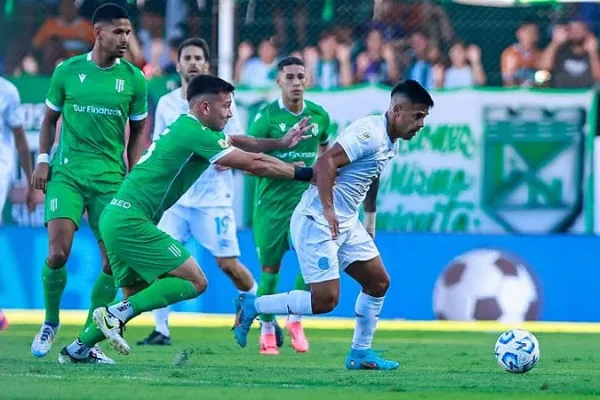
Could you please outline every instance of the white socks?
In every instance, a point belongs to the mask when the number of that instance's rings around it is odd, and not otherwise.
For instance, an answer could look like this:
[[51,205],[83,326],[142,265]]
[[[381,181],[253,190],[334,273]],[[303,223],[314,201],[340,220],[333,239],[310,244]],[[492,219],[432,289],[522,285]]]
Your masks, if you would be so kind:
[[84,359],[88,357],[89,355],[90,347],[84,344],[78,339],[71,344],[67,346],[67,350],[68,354],[72,357],[76,359]]
[[256,296],[257,295],[258,285],[256,281],[254,281],[252,288],[247,291],[244,291],[238,290],[239,293],[243,293],[252,295]]
[[134,316],[134,311],[132,307],[128,301],[124,299],[124,301],[119,302],[108,307],[108,311],[122,322],[126,322]]
[[164,308],[155,309],[153,312],[155,323],[155,330],[165,336],[169,337],[170,335],[168,324],[169,308],[165,306]]
[[355,304],[356,322],[352,343],[352,349],[361,350],[370,349],[373,337],[376,329],[377,321],[383,305],[384,297],[377,298],[367,295],[361,291],[358,296]]
[[261,335],[270,334],[275,334],[275,326],[273,322],[274,321],[262,321],[261,324]]
[[289,314],[304,315],[312,315],[312,306],[311,302],[312,296],[310,292],[299,290],[293,290],[289,292],[271,295],[267,295],[259,297],[255,300],[255,305],[256,309],[259,314],[266,314],[285,315]]
[[302,315],[290,314],[288,318],[289,322],[293,323],[296,322],[301,322],[302,318]]

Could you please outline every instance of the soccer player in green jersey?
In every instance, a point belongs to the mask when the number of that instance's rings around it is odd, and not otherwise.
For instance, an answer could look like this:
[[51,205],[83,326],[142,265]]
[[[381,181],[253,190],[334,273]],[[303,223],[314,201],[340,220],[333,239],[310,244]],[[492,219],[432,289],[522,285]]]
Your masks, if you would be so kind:
[[[304,64],[299,58],[288,57],[281,60],[278,65],[277,83],[281,89],[281,98],[263,108],[255,117],[249,129],[249,134],[258,138],[280,138],[291,127],[307,116],[311,117],[312,125],[311,138],[303,141],[293,148],[269,153],[275,157],[286,162],[302,162],[307,166],[312,166],[318,155],[327,149],[330,118],[328,114],[321,106],[304,99],[304,91],[306,83],[306,73]],[[291,216],[308,184],[303,182],[290,182],[264,177],[257,180],[254,202],[253,225],[253,234],[257,252],[262,269],[258,292],[259,296],[272,294],[276,292],[282,258],[289,248],[288,238]],[[278,345],[283,341],[276,334],[277,325],[272,315],[261,315],[260,354],[279,355]],[[302,327],[300,317],[291,315],[288,320],[286,326],[291,336],[292,345],[297,352],[307,352],[309,346]],[[295,290],[308,290],[300,274],[296,281]]]
[[[143,149],[142,133],[147,111],[147,83],[141,71],[123,58],[127,48],[132,28],[127,12],[118,5],[108,3],[98,8],[93,17],[96,42],[90,53],[70,58],[55,68],[46,102],[47,108],[42,124],[39,147],[40,151],[33,177],[34,187],[46,192],[45,217],[49,239],[49,253],[42,270],[42,276],[46,314],[44,321],[30,348],[34,356],[42,357],[48,354],[58,329],[60,304],[67,280],[66,264],[69,257],[74,235],[79,226],[83,213],[87,211],[89,224],[99,244],[104,268],[92,290],[91,310],[111,302],[117,293],[98,226],[101,214],[120,186],[127,171],[124,159],[126,125],[129,120],[130,135],[127,151],[129,165],[134,165]],[[56,124],[62,115],[62,124],[58,148],[50,162],[49,155],[53,143]],[[94,356],[109,362],[99,349],[94,350]],[[91,321],[90,311],[87,324]]]
[[137,163],[103,213],[100,222],[100,230],[105,243],[117,287],[121,287],[125,299],[106,307],[99,307],[93,313],[94,326],[89,325],[76,342],[62,349],[58,360],[62,363],[97,362],[89,358],[90,348],[105,338],[121,354],[128,354],[131,349],[123,337],[123,327],[130,320],[139,314],[199,296],[206,290],[207,280],[199,265],[181,243],[157,227],[164,211],[171,207],[212,164],[240,169],[255,175],[282,179],[311,181],[313,169],[286,163],[268,155],[249,153],[242,150],[267,152],[278,148],[295,146],[312,127],[305,121],[284,138],[262,140],[240,135],[227,138],[221,131],[230,117],[233,86],[219,78],[208,75],[198,75],[189,82],[187,91],[190,113],[182,115],[156,139]]

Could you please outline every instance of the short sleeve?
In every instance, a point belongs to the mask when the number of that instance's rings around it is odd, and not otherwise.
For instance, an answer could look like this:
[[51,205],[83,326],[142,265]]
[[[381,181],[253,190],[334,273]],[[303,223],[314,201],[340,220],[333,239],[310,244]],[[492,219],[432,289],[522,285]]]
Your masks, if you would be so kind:
[[153,140],[156,140],[165,129],[166,128],[166,124],[163,116],[164,112],[163,110],[165,106],[164,96],[159,99],[155,112],[155,117],[153,123],[154,123],[153,134]]
[[65,75],[64,70],[65,68],[63,64],[59,64],[55,69],[52,76],[49,91],[45,102],[48,107],[53,110],[57,112],[61,111],[64,104],[65,98]]
[[135,70],[134,89],[134,93],[132,101],[130,104],[129,119],[133,121],[139,121],[145,119],[147,116],[147,112],[148,108],[147,103],[147,83],[146,79],[143,74],[140,70]]
[[360,125],[355,127],[351,126],[342,132],[336,142],[343,148],[347,155],[351,163],[364,156],[375,153],[380,148],[380,141],[376,133],[368,126]]
[[13,90],[9,90],[6,98],[7,102],[7,106],[5,110],[5,118],[9,126],[12,128],[18,127],[23,125],[23,116],[22,111],[20,105],[20,97],[17,89],[13,87]]
[[239,115],[236,103],[234,100],[231,104],[231,110],[232,116],[227,123],[225,127],[223,132],[228,136],[243,135],[244,133],[241,123],[239,119]]
[[211,163],[215,163],[220,159],[231,152],[235,148],[230,145],[226,136],[221,132],[213,131],[205,127],[201,127],[205,131],[200,134],[193,135],[192,152],[197,155],[207,160]]
[[258,138],[267,138],[269,131],[269,119],[265,109],[263,109],[255,115],[249,129],[248,135]]
[[321,128],[321,130],[319,138],[319,144],[322,145],[327,145],[329,142],[329,138],[331,134],[330,129],[331,128],[330,117],[328,113],[325,113],[324,118],[323,125]]

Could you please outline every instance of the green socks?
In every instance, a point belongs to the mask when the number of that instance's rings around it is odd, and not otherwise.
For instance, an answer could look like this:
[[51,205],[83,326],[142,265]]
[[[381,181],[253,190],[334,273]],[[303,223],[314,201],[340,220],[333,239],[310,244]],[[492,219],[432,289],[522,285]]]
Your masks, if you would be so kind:
[[114,284],[114,280],[113,276],[107,274],[102,270],[93,288],[91,296],[91,303],[87,318],[85,323],[84,328],[90,324],[92,319],[92,313],[96,308],[110,304],[115,298],[117,293],[117,289]]
[[168,277],[155,281],[152,285],[136,294],[131,296],[128,300],[134,311],[134,317],[144,312],[165,307],[178,302],[191,299],[198,297],[199,293],[191,282],[177,277]]
[[[279,280],[279,274],[274,274],[262,272],[257,293],[258,297],[265,295],[275,294]],[[260,317],[261,320],[266,322],[273,321],[274,317],[272,314],[261,314]]]
[[310,287],[304,281],[302,274],[301,275],[300,271],[295,281],[294,290],[310,291]]
[[[123,321],[127,321],[142,313],[167,306],[182,301],[196,298],[199,294],[195,287],[189,281],[175,277],[167,277],[156,281],[152,285],[136,294],[131,296],[127,301],[114,301],[109,307],[109,311],[115,316]],[[82,332],[79,337],[80,341],[87,346],[92,347],[99,342],[104,340],[104,336],[100,330],[93,324],[89,324]]]
[[46,262],[42,269],[42,281],[44,293],[45,313],[45,322],[58,326],[59,324],[59,318],[61,298],[67,283],[67,271],[64,266],[55,270],[50,269]]

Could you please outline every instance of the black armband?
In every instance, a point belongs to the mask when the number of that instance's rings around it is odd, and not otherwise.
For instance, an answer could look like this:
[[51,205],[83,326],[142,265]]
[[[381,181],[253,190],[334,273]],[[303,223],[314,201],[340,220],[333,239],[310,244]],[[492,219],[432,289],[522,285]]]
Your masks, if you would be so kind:
[[309,167],[294,166],[294,175],[293,180],[308,182],[312,181],[313,175],[313,169]]

